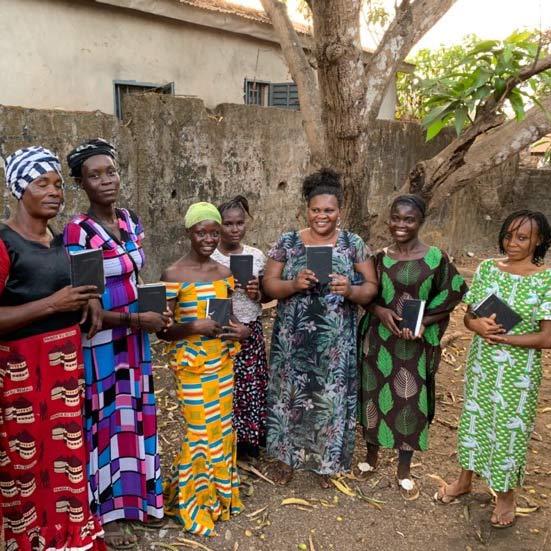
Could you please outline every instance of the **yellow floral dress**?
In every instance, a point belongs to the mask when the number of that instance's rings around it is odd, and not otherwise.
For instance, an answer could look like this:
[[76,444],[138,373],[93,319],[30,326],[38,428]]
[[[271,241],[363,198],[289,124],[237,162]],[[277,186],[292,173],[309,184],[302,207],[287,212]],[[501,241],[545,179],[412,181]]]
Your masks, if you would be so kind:
[[[169,343],[167,349],[170,364],[175,373],[178,399],[186,425],[186,434],[164,485],[165,513],[174,517],[183,524],[186,531],[203,535],[213,535],[215,520],[228,520],[231,514],[239,513],[242,509],[239,493],[239,481],[236,463],[236,438],[232,427],[233,373],[233,356],[240,350],[240,345],[233,341],[200,335],[191,335],[185,339]],[[207,300],[213,298],[227,298],[234,287],[233,277],[209,282],[167,282],[167,300],[176,299],[174,323],[187,323],[206,317]]]

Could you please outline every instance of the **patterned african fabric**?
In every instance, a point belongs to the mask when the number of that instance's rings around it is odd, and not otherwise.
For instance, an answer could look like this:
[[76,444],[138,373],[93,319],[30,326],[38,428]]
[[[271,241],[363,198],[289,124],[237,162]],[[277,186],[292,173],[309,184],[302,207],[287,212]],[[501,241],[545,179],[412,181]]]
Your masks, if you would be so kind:
[[[5,549],[30,551],[57,550],[79,551],[90,550],[100,551],[105,549],[99,519],[92,514],[89,507],[85,472],[86,456],[82,416],[83,396],[83,366],[80,329],[69,316],[54,320],[55,330],[38,333],[34,330],[20,338],[0,340],[0,522],[3,518]],[[54,292],[67,285],[69,278],[69,262],[60,239],[55,238],[49,247],[27,240],[5,226],[0,243],[0,296],[7,294],[17,295],[19,305],[36,299],[34,293],[40,292],[24,281],[25,275],[33,277],[39,272],[44,289]],[[58,269],[45,269],[53,260]]]
[[[458,458],[462,468],[474,471],[483,477],[495,492],[505,492],[522,484],[525,473],[527,451],[536,416],[537,397],[542,375],[541,350],[504,345],[489,345],[475,333],[470,347],[465,368],[464,406],[460,419],[458,435]],[[524,320],[511,330],[509,334],[525,334],[539,331],[539,320],[551,320],[551,269],[529,276],[514,275],[500,270],[492,258],[480,264],[474,276],[472,287],[464,299],[467,304],[473,305],[481,301],[490,293],[494,293],[518,313]]]
[[[262,312],[261,304],[250,299],[242,289],[236,289],[232,295],[233,313],[239,321],[246,324],[252,331],[251,336],[241,343],[241,351],[234,357],[234,410],[233,425],[237,434],[238,444],[244,444],[257,448],[265,439],[266,407],[266,394],[268,375],[268,370],[265,343],[260,316]],[[244,245],[242,254],[253,254],[253,275],[257,277],[262,275],[266,261],[265,255],[258,249]],[[230,257],[223,254],[217,249],[210,258],[228,267],[230,266]]]
[[[88,472],[92,510],[100,515],[104,524],[120,519],[146,521],[150,516],[160,519],[163,515],[162,490],[150,346],[147,332],[138,329],[121,326],[101,331],[90,340],[83,337],[85,372],[85,425],[89,455]],[[136,215],[124,209],[116,209],[121,237],[120,241],[109,233],[96,221],[85,215],[76,216],[66,227],[64,234],[65,244],[69,251],[94,248],[103,248],[106,287],[102,299],[103,309],[115,312],[137,312],[137,270],[144,266],[144,255],[141,245],[143,229]]]
[[404,301],[408,299],[418,299],[426,301],[424,315],[448,314],[441,320],[426,327],[422,338],[415,340],[404,340],[393,335],[375,315],[366,314],[360,324],[360,360],[361,372],[360,395],[360,420],[368,443],[407,451],[416,450],[427,451],[429,426],[434,416],[435,404],[435,379],[441,355],[440,341],[449,322],[449,316],[467,290],[464,280],[446,254],[436,247],[430,247],[423,258],[405,261],[393,259],[384,250],[376,255],[376,266],[379,282],[377,303],[401,315]]
[[[232,428],[233,364],[232,358],[240,349],[239,343],[203,335],[191,335],[182,340],[167,344],[168,361],[175,374],[177,395],[183,418],[186,424],[186,433],[164,484],[165,504],[165,513],[179,521],[187,531],[205,536],[213,535],[214,525],[218,519],[226,520],[243,509],[239,496],[239,479],[236,464],[236,436]],[[227,298],[234,286],[233,277],[209,282],[167,282],[167,299],[176,301],[174,323],[186,323],[205,318],[208,298]]]
[[[310,290],[278,301],[277,312],[273,330],[269,368],[267,419],[267,453],[295,469],[309,469],[321,474],[334,474],[350,469],[354,445],[357,397],[357,357],[356,348],[357,308],[353,303],[330,294],[328,285],[317,285]],[[356,279],[354,265],[366,261],[370,252],[360,237],[347,231],[340,231],[333,252],[333,271],[345,275],[352,281]],[[306,248],[297,231],[283,234],[267,256],[283,264],[282,280],[292,280],[306,265]]]

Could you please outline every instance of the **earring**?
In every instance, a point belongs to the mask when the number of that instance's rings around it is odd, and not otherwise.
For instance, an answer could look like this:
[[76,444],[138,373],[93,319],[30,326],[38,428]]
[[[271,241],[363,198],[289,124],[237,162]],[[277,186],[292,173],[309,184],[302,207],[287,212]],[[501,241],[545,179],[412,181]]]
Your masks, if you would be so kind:
[[341,223],[341,221],[340,216],[337,221],[337,227],[340,227]]

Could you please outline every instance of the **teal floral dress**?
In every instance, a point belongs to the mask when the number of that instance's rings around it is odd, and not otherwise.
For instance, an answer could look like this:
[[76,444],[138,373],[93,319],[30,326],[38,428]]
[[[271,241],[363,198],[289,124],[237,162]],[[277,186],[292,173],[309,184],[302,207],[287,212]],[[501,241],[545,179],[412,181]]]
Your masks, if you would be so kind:
[[377,303],[401,315],[404,301],[408,299],[426,300],[425,315],[445,314],[443,319],[426,327],[422,338],[417,340],[406,340],[396,337],[374,315],[366,314],[360,325],[361,404],[360,419],[368,443],[407,451],[418,450],[423,451],[428,448],[428,429],[434,415],[435,405],[435,378],[441,355],[440,341],[447,327],[450,315],[467,290],[465,282],[446,254],[436,247],[430,247],[423,258],[405,261],[394,260],[384,251],[377,254],[375,262],[379,281]]
[[[353,303],[330,294],[328,285],[318,286],[306,292],[295,294],[278,302],[277,313],[272,336],[268,390],[267,453],[296,469],[308,469],[320,474],[333,474],[350,469],[354,447],[357,395],[356,341],[357,337],[357,309]],[[341,231],[333,251],[333,271],[355,280],[354,264],[365,262],[371,254],[360,237],[347,231]],[[297,231],[283,234],[268,255],[271,259],[285,264],[282,273],[283,280],[292,280],[306,265],[306,248]]]
[[[494,491],[505,492],[521,484],[524,479],[527,449],[536,416],[537,398],[542,376],[541,350],[504,345],[489,345],[475,333],[468,355],[465,370],[464,405],[460,420],[458,438],[458,458],[462,468],[480,474]],[[522,317],[523,321],[511,330],[509,334],[522,334],[538,332],[540,320],[551,320],[551,269],[529,276],[514,275],[500,270],[492,258],[480,264],[475,274],[472,286],[465,298],[466,304],[475,305],[492,292],[503,300]]]

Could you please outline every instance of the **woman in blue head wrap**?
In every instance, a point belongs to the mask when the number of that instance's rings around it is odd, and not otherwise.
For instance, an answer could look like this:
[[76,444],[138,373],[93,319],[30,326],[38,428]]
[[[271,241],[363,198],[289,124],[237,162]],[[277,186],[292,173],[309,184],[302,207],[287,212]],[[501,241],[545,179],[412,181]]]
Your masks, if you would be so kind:
[[[47,224],[62,208],[64,195],[60,165],[56,155],[41,147],[28,147],[17,151],[6,159],[5,167],[7,187],[18,201],[10,218],[0,225],[0,427],[0,489],[6,549],[49,550],[104,550],[102,527],[89,510],[82,417],[82,392],[83,366],[79,322],[90,301],[99,297],[94,286],[70,287],[69,261],[60,235],[54,235]],[[96,317],[90,335],[98,329],[101,320]]]

